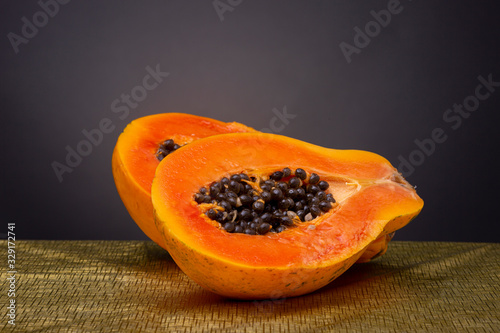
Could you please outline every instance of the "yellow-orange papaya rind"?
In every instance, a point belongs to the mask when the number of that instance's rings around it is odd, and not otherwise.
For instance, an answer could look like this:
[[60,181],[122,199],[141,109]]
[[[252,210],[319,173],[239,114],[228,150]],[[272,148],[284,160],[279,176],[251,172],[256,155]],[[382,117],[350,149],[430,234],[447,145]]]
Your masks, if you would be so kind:
[[[197,141],[158,166],[152,188],[152,200],[155,211],[157,228],[163,236],[168,251],[182,270],[202,287],[227,297],[243,299],[258,299],[297,296],[319,289],[341,274],[360,258],[373,241],[402,227],[420,212],[424,204],[412,187],[394,175],[398,173],[386,159],[376,154],[364,151],[328,149],[297,140],[277,135],[258,133],[224,134]],[[348,178],[359,184],[359,190],[345,200],[336,208],[313,221],[304,223],[279,234],[269,233],[263,236],[253,236],[242,234],[229,234],[209,222],[192,199],[194,194],[199,188],[230,174],[251,170],[270,169],[278,170],[284,167],[300,167],[309,172],[316,172],[323,178]]]
[[112,157],[112,170],[117,190],[127,210],[134,221],[147,236],[156,243],[166,249],[163,239],[155,226],[153,208],[151,201],[151,187],[154,174],[159,162],[155,155],[160,143],[167,139],[172,139],[181,146],[208,136],[226,133],[255,131],[249,127],[235,122],[227,123],[209,118],[181,113],[161,113],[138,118],[129,123],[119,137],[115,146]]

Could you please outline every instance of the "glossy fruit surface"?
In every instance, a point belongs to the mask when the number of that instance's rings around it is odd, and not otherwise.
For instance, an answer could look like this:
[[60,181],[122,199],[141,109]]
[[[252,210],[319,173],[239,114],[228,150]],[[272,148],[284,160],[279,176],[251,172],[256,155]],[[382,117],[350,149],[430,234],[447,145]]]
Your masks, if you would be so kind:
[[[405,225],[421,211],[424,203],[412,187],[384,157],[365,151],[328,149],[279,135],[259,133],[240,133],[219,135],[199,140],[173,154],[158,165],[152,188],[152,200],[155,211],[157,228],[164,237],[166,248],[180,268],[190,277],[204,288],[227,297],[243,299],[259,299],[296,296],[314,291],[324,286],[341,274],[358,260],[365,261],[385,251],[390,234]],[[327,192],[333,194],[338,204],[335,208],[310,221],[301,223],[280,233],[270,232],[264,235],[252,235],[226,232],[218,223],[205,216],[209,206],[196,203],[193,198],[201,187],[209,188],[212,183],[233,174],[245,173],[250,176],[265,179],[273,173],[284,168],[303,169],[309,174],[315,173],[330,184]]]
[[184,146],[198,139],[217,134],[254,131],[253,129],[235,122],[227,123],[204,117],[180,113],[164,113],[144,117],[136,119],[127,126],[119,137],[113,152],[112,161],[113,175],[118,192],[124,204],[132,218],[145,234],[156,243],[165,248],[163,240],[155,227],[153,209],[151,201],[151,186],[155,171],[159,163],[157,156],[158,149],[163,142],[170,139],[180,146]]

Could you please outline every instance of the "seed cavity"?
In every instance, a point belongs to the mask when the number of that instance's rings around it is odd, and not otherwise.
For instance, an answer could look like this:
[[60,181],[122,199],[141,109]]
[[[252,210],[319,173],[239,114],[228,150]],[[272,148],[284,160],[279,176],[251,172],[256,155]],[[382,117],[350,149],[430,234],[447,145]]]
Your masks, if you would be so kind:
[[205,213],[207,217],[218,222],[224,230],[230,233],[242,233],[250,235],[263,235],[269,232],[279,233],[303,222],[311,221],[331,210],[337,204],[332,194],[327,192],[329,185],[328,181],[321,180],[319,175],[315,173],[308,174],[304,169],[299,168],[294,171],[287,167],[282,170],[275,171],[267,176],[257,177],[248,175],[244,173],[224,177],[207,187],[201,187],[194,197],[195,202],[201,205],[210,204],[209,208]]
[[160,143],[157,151],[155,155],[159,161],[161,161],[168,155],[182,146],[176,143],[175,143],[173,139],[168,139]]

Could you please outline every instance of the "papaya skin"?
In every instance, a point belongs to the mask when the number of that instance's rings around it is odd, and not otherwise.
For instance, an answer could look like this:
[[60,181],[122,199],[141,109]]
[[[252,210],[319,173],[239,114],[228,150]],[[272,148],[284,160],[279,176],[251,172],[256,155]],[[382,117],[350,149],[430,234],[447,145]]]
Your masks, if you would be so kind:
[[[298,296],[312,292],[326,285],[341,274],[357,261],[364,262],[384,252],[391,233],[404,226],[422,211],[423,202],[411,185],[406,182],[386,159],[376,154],[364,151],[328,149],[297,140],[278,135],[260,133],[240,133],[219,135],[199,140],[184,148],[159,164],[152,187],[152,200],[155,211],[155,222],[169,252],[176,263],[190,278],[206,289],[229,298],[244,299],[262,299]],[[279,233],[269,233],[265,235],[251,235],[227,233],[214,221],[207,218],[201,208],[193,201],[193,196],[200,188],[231,174],[244,172],[250,175],[265,175],[285,167],[304,168],[308,173],[315,172],[331,184],[329,190],[339,203],[334,209],[315,219]]]
[[181,113],[163,113],[142,117],[134,120],[127,126],[119,137],[115,146],[112,157],[112,169],[116,188],[127,210],[134,221],[149,238],[166,250],[166,246],[162,237],[155,226],[153,207],[151,201],[151,186],[155,171],[159,161],[155,155],[160,143],[167,139],[172,139],[180,145],[186,145],[198,139],[213,135],[236,132],[248,132],[254,130],[244,125],[235,122],[227,123],[204,117]]
[[394,231],[393,233],[386,234],[378,238],[370,244],[360,257],[355,263],[364,263],[369,262],[383,255],[387,252],[388,246],[394,235]]

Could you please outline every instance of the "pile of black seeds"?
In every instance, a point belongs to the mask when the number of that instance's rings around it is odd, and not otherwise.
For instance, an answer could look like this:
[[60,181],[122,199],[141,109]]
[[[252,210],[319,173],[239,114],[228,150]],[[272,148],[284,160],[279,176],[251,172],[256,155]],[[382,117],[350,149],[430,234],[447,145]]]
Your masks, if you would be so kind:
[[315,173],[308,175],[306,171],[300,168],[295,170],[294,175],[289,167],[273,173],[266,180],[258,180],[243,173],[231,175],[211,184],[209,188],[202,187],[194,196],[194,200],[199,204],[213,204],[217,206],[208,210],[206,214],[209,218],[220,223],[224,230],[231,233],[244,233],[252,235],[274,232],[278,233],[301,222],[309,221],[329,211],[335,201],[332,194],[324,192],[329,188],[328,182],[324,181]]
[[181,146],[175,143],[173,139],[168,139],[161,143],[156,153],[156,156],[159,161],[162,161],[164,157],[181,147]]

